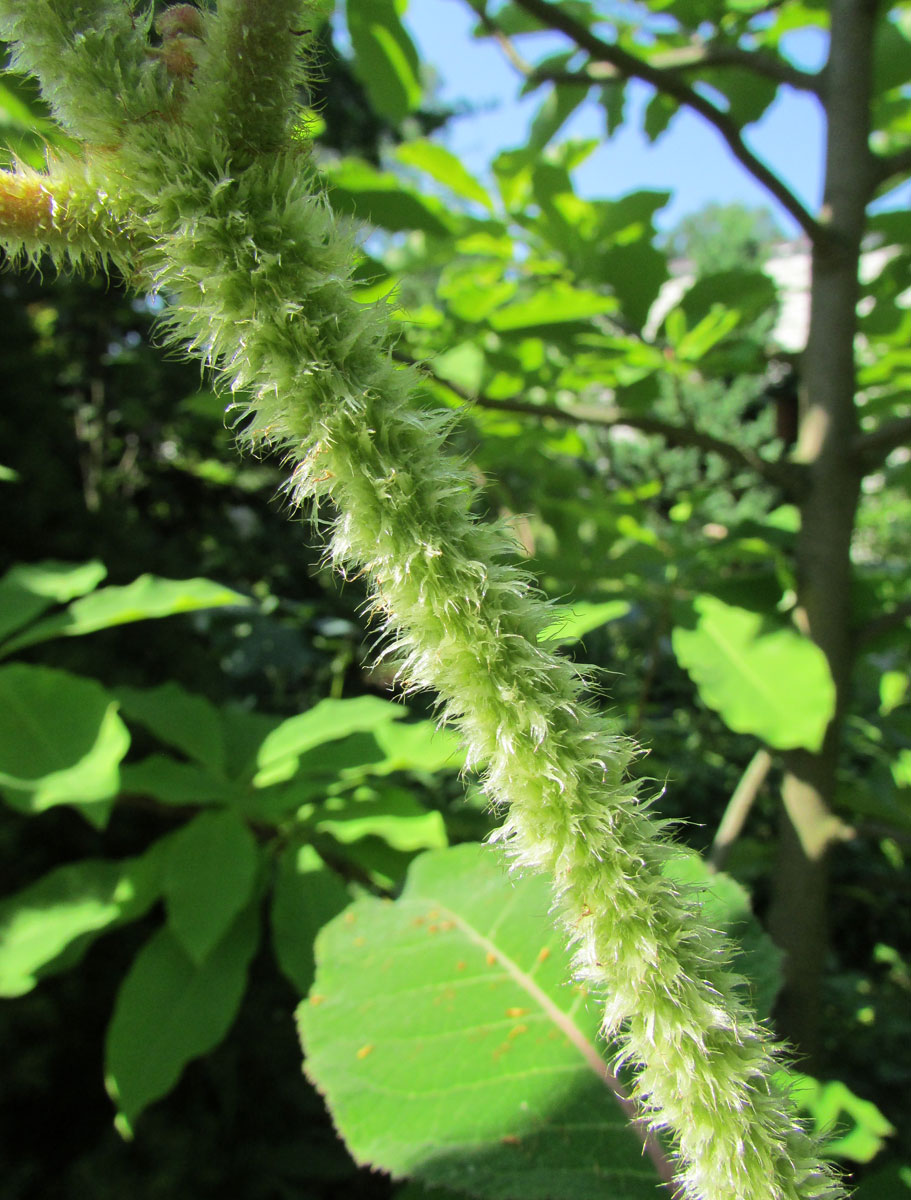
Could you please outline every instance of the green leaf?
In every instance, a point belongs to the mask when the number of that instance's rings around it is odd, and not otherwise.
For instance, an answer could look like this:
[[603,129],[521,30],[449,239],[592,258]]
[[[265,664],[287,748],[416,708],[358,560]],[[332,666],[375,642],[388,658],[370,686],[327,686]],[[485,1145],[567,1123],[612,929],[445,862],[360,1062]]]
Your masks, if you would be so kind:
[[675,628],[672,635],[673,650],[681,666],[690,674],[705,704],[718,712],[734,732],[753,734],[774,748],[818,750],[835,709],[835,690],[824,654],[818,647],[790,627],[768,628],[760,613],[728,605],[711,595],[700,595],[692,602],[698,618],[695,629]]
[[406,852],[418,850],[445,848],[448,841],[442,814],[425,809],[407,789],[387,785],[379,788],[362,787],[347,795],[330,797],[321,808],[315,826],[317,832],[329,835],[345,846],[369,836],[379,837],[394,849]]
[[905,703],[911,696],[911,676],[905,672],[894,670],[886,670],[880,678],[880,704],[879,711],[881,715],[886,716]]
[[721,305],[716,305],[694,328],[686,332],[676,344],[675,349],[678,358],[685,362],[697,362],[702,358],[740,324],[740,313],[735,309],[728,309]]
[[284,721],[271,731],[262,742],[257,755],[257,772],[253,781],[255,786],[263,787],[290,779],[297,772],[302,755],[323,743],[330,742],[356,732],[372,732],[408,714],[402,705],[367,695],[348,700],[328,699],[321,701],[307,711]]
[[98,560],[79,564],[68,564],[49,560],[33,564],[20,564],[13,567],[0,579],[0,639],[25,625],[55,603],[65,603],[94,589],[106,574],[106,568]]
[[776,290],[774,282],[762,272],[742,269],[734,269],[701,276],[687,291],[681,300],[679,306],[686,318],[686,326],[691,329],[718,308],[735,310],[739,313],[742,324],[748,324],[769,311],[776,301]]
[[465,756],[460,736],[449,727],[438,727],[432,720],[419,722],[388,724],[376,728],[373,734],[382,751],[383,756],[370,766],[370,774],[382,774],[405,770],[431,773],[443,770],[462,770]]
[[317,978],[309,999],[297,1009],[307,1074],[326,1096],[336,1124],[356,1160],[434,1186],[446,1186],[499,1200],[559,1200],[593,1196],[654,1197],[657,1179],[613,1094],[602,1052],[597,1005],[589,1005],[581,989],[566,986],[570,970],[563,942],[548,915],[552,902],[548,881],[541,877],[508,879],[494,853],[473,844],[422,856],[412,865],[402,897],[393,903],[366,897],[324,928],[317,940]]
[[259,851],[255,840],[243,820],[233,811],[200,813],[173,837],[165,866],[164,889],[169,927],[190,959],[199,966],[204,962],[249,900],[254,887],[259,863]]
[[395,157],[403,164],[414,167],[424,172],[456,194],[481,205],[489,211],[493,210],[493,203],[486,190],[475,177],[470,174],[459,159],[440,144],[421,139],[400,145],[395,151]]
[[609,622],[624,617],[632,608],[628,602],[620,600],[610,600],[598,603],[580,602],[563,612],[539,633],[538,638],[539,643],[548,642],[558,645],[572,644],[580,640],[584,635]]
[[883,1147],[884,1139],[895,1133],[895,1129],[875,1104],[856,1095],[847,1085],[840,1081],[822,1082],[810,1076],[788,1071],[786,1078],[790,1093],[798,1109],[809,1114],[813,1121],[813,1134],[827,1137],[827,1154],[864,1163],[872,1160]]
[[249,607],[252,603],[250,598],[207,579],[172,580],[144,574],[127,586],[105,588],[76,600],[62,613],[54,615],[32,626],[2,647],[3,654],[59,636],[78,636],[122,624],[218,607]]
[[138,762],[125,764],[121,769],[121,790],[127,793],[147,796],[175,806],[221,805],[240,802],[247,793],[246,787],[213,775],[206,769],[162,755],[151,755]]
[[347,0],[347,20],[355,61],[355,70],[374,108],[394,123],[398,123],[420,105],[422,94],[418,54],[400,19],[399,6],[394,0]]
[[97,682],[45,667],[14,664],[0,668],[0,778],[8,802],[22,811],[36,813],[60,804],[75,804],[93,824],[104,825],[119,787],[119,765],[130,744],[130,734],[118,715],[116,700]]
[[347,887],[339,875],[328,867],[311,845],[287,846],[279,858],[272,897],[271,918],[272,943],[279,967],[300,996],[306,995],[312,985],[315,973],[314,941],[320,929],[345,908],[350,898]]
[[572,114],[587,97],[589,90],[588,86],[566,85],[552,86],[552,88],[533,119],[529,132],[527,150],[535,154],[543,150],[556,135]]
[[247,969],[257,946],[259,935],[257,905],[251,905],[242,913],[205,961],[197,965],[186,953],[172,931],[167,926],[154,934],[136,956],[119,990],[106,1041],[105,1084],[120,1113],[119,1126],[127,1134],[145,1107],[169,1092],[189,1061],[209,1052],[224,1038],[237,1014],[246,984]]
[[105,860],[85,860],[55,869],[18,893],[4,898],[0,904],[0,996],[13,997],[26,993],[37,984],[40,972],[78,939],[91,940],[124,921],[138,919],[159,895],[158,874],[149,869],[149,856],[120,862]]
[[649,142],[655,142],[667,129],[672,119],[679,110],[679,103],[671,97],[662,92],[656,92],[649,101],[645,109],[643,121],[643,130]]
[[407,188],[391,173],[378,171],[367,163],[351,158],[347,158],[327,170],[327,179],[330,186],[330,198],[338,210],[393,232],[421,230],[435,237],[448,237],[457,224],[446,207],[434,197],[421,195]]
[[573,287],[560,281],[538,288],[533,296],[502,307],[489,317],[491,327],[500,332],[554,325],[580,320],[586,320],[592,316],[617,311],[617,302],[614,297],[583,289]]
[[223,774],[225,769],[225,750],[223,725],[220,711],[202,696],[191,694],[172,681],[159,687],[150,689],[120,688],[116,692],[123,713],[129,719],[138,721],[164,743],[181,751],[218,774]]

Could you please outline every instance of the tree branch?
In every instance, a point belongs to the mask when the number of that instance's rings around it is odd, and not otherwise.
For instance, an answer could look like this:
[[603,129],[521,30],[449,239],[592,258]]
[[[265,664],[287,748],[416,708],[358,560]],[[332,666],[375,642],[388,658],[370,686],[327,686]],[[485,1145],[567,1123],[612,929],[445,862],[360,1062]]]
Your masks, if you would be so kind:
[[911,416],[894,419],[885,423],[878,428],[858,438],[854,447],[862,465],[869,470],[881,465],[890,452],[907,443],[911,443]]
[[[818,96],[823,92],[824,73],[807,72],[772,56],[734,46],[697,44],[657,54],[649,60],[648,66],[659,71],[675,71],[680,74],[694,70],[733,67],[741,67],[769,79]],[[528,72],[530,80],[594,85],[609,80],[625,77],[625,72],[611,62],[594,58],[587,66],[577,71],[562,71],[537,70],[532,66]],[[499,40],[504,37],[487,17],[483,22]]]
[[911,172],[911,147],[907,147],[899,151],[886,155],[873,155],[874,171],[874,181],[876,185],[880,185],[897,175],[905,175]]
[[855,635],[855,644],[857,648],[862,648],[873,641],[899,627],[911,619],[911,599],[898,604],[892,609],[877,616],[858,629]]
[[736,123],[724,112],[689,85],[676,70],[655,67],[620,47],[604,41],[552,0],[515,0],[516,4],[546,26],[563,33],[598,61],[610,64],[622,76],[641,80],[702,116],[721,136],[736,159],[782,206],[796,221],[815,245],[829,241],[830,236],[825,226],[820,224],[775,173],[747,147]]
[[693,447],[717,455],[737,469],[749,469],[770,484],[779,487],[791,497],[797,497],[803,488],[805,472],[801,464],[782,461],[776,462],[765,459],[755,452],[696,429],[671,423],[648,415],[600,408],[579,408],[569,409],[508,398],[494,399],[479,393],[472,393],[437,374],[430,365],[397,350],[392,352],[396,361],[417,367],[439,385],[445,388],[467,406],[554,420],[573,425],[588,424],[608,428],[626,427],[664,438],[671,445],[677,447]]

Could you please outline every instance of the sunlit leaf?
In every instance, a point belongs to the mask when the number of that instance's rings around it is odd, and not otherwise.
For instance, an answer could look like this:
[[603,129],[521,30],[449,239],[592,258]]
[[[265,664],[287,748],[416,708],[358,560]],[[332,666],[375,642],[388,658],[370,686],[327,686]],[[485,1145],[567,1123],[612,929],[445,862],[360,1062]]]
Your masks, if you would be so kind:
[[790,627],[766,623],[761,614],[727,604],[712,595],[700,595],[692,602],[697,618],[695,629],[675,628],[671,636],[674,652],[697,686],[704,703],[718,712],[733,731],[753,734],[775,748],[818,750],[835,709],[835,689],[824,654],[816,645]]
[[23,890],[0,901],[0,996],[17,996],[33,989],[41,972],[78,939],[92,939],[126,920],[138,919],[159,895],[160,872],[153,868],[153,855],[144,858],[119,862],[95,859],[76,862],[53,870]]
[[94,589],[106,574],[105,566],[96,560],[79,564],[46,561],[32,564],[19,564],[11,568],[0,580],[0,638],[5,637],[29,622],[56,603],[65,603]]
[[394,153],[398,161],[421,170],[456,194],[481,205],[490,211],[494,207],[486,190],[468,171],[457,157],[440,144],[422,139],[400,145]]
[[207,579],[172,580],[144,574],[127,586],[103,588],[73,601],[64,612],[52,616],[31,626],[3,647],[4,654],[56,637],[82,635],[122,624],[221,607],[249,607],[252,603],[250,598]]
[[399,7],[394,0],[346,0],[348,27],[354,52],[355,69],[375,109],[396,123],[420,105],[422,91],[419,73],[420,66],[416,49],[400,19]]
[[0,668],[0,708],[4,715],[0,727],[0,784],[9,803],[23,811],[35,813],[63,803],[77,806],[91,823],[104,824],[119,787],[119,765],[130,744],[130,734],[119,716],[115,699],[97,682],[45,667],[14,664]]
[[356,1160],[430,1184],[463,1189],[469,1179],[472,1195],[503,1200],[556,1200],[599,1196],[654,1197],[657,1177],[616,1101],[602,1056],[597,1007],[570,985],[567,957],[549,914],[551,899],[548,881],[538,876],[509,880],[492,851],[467,844],[449,851],[424,855],[412,865],[403,895],[393,904],[369,897],[354,904],[324,929],[317,939],[317,978],[309,998],[297,1011],[308,1075],[326,1095],[338,1127]]
[[549,642],[557,644],[572,644],[593,630],[609,622],[624,617],[630,610],[630,604],[626,601],[616,599],[597,603],[580,602],[563,612],[550,624],[539,633],[538,638],[539,642]]
[[296,773],[302,755],[316,747],[356,732],[370,732],[405,716],[408,711],[401,705],[372,696],[367,695],[345,700],[326,699],[304,712],[283,722],[271,731],[262,743],[257,754],[257,773],[253,781],[259,788],[289,779]]
[[341,844],[349,844],[370,836],[378,837],[395,849],[403,851],[444,848],[448,841],[442,815],[423,807],[410,790],[386,785],[378,788],[366,787],[356,789],[353,793],[329,798],[321,808],[315,826],[317,832],[328,834]]

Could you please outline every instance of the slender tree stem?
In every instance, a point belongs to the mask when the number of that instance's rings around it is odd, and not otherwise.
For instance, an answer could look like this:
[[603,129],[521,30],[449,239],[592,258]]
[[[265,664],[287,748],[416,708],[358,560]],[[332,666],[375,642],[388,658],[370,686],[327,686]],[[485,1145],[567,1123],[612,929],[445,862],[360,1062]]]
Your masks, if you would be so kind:
[[827,944],[826,912],[827,852],[844,827],[832,813],[843,716],[852,669],[852,573],[850,550],[861,478],[855,447],[857,438],[854,347],[859,261],[872,166],[868,143],[875,5],[874,0],[832,0],[827,99],[826,176],[823,215],[830,235],[813,246],[810,332],[803,360],[800,428],[796,456],[809,470],[809,487],[801,505],[801,525],[796,552],[798,622],[825,654],[836,688],[836,712],[819,753],[796,751],[787,756],[783,792],[781,851],[769,921],[771,932],[785,952],[785,985],[777,1014],[782,1029],[812,1061],[819,1044],[819,991]]
[[722,870],[734,843],[740,835],[755,801],[767,777],[773,762],[771,754],[765,748],[759,748],[745,769],[728,803],[713,840],[710,856],[711,865],[717,870]]

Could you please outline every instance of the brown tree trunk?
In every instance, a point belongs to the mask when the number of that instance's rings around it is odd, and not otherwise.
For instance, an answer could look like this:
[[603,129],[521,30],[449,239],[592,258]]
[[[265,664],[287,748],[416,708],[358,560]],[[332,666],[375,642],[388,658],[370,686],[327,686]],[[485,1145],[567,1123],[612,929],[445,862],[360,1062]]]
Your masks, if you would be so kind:
[[867,204],[872,191],[873,163],[868,144],[875,0],[832,0],[831,37],[825,96],[827,120],[825,193],[820,221],[826,231],[813,250],[810,331],[802,366],[800,433],[795,456],[809,467],[809,485],[801,507],[801,530],[797,542],[798,621],[827,657],[836,688],[837,708],[820,753],[796,752],[788,756],[784,782],[781,845],[769,923],[772,934],[785,953],[785,985],[777,1013],[779,1029],[811,1064],[820,1047],[820,983],[826,955],[826,859],[830,848],[844,828],[832,812],[843,715],[852,667],[851,544],[862,473],[853,448],[857,433],[854,350],[859,260]]

